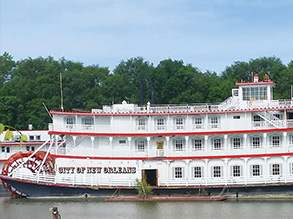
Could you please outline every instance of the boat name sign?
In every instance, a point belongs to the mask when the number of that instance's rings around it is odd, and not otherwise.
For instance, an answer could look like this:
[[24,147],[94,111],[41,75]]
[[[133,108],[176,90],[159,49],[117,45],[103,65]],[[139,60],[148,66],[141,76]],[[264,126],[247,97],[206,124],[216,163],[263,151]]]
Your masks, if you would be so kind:
[[58,170],[59,174],[75,174],[73,173],[82,174],[99,174],[103,172],[103,173],[108,174],[135,174],[136,172],[136,167],[59,167]]

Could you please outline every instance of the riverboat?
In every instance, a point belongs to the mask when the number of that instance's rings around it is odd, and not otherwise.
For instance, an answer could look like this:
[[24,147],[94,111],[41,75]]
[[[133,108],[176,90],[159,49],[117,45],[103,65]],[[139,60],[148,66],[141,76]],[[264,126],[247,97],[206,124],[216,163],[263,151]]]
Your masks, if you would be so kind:
[[54,121],[49,125],[50,142],[48,150],[42,151],[46,142],[31,154],[23,158],[13,157],[9,158],[3,168],[1,178],[5,182],[5,186],[11,191],[20,195],[29,197],[50,196],[72,196],[85,195],[110,196],[118,189],[125,194],[134,194],[136,181],[144,179],[153,189],[154,194],[160,194],[165,195],[177,193],[185,193],[196,194],[203,190],[207,193],[233,192],[237,193],[256,192],[293,192],[293,100],[273,100],[273,93],[274,82],[266,76],[261,82],[256,74],[252,82],[236,82],[237,88],[233,89],[231,97],[218,104],[158,105],[152,105],[148,103],[144,106],[140,106],[123,101],[122,104],[115,104],[86,112],[72,111],[50,111]]

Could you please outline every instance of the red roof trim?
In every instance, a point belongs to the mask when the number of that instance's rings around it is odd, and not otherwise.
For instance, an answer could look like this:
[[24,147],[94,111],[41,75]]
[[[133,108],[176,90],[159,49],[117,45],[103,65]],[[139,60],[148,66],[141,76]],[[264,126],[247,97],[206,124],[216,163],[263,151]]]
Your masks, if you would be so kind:
[[179,132],[159,133],[132,133],[100,133],[72,132],[68,132],[50,131],[49,134],[69,135],[79,135],[98,136],[162,136],[181,135],[208,135],[225,134],[229,134],[248,133],[271,132],[272,132],[293,131],[293,128],[284,128],[280,129],[267,129],[247,130],[241,130],[221,131],[199,132]]
[[242,158],[263,157],[267,157],[288,156],[293,156],[292,152],[288,153],[278,153],[272,154],[274,153],[266,154],[255,154],[235,155],[227,155],[207,156],[193,156],[165,157],[102,157],[84,156],[80,156],[60,155],[55,155],[51,154],[52,157],[57,158],[79,159],[83,159],[104,160],[179,160],[190,159],[194,160],[209,159],[215,159],[236,158]]
[[49,113],[56,115],[69,115],[76,116],[74,115],[81,116],[165,116],[172,115],[170,116],[187,115],[201,115],[210,114],[241,113],[255,112],[272,111],[273,111],[293,110],[292,106],[282,106],[280,107],[262,108],[244,109],[234,110],[236,109],[228,110],[210,110],[192,111],[184,112],[174,111],[170,111],[158,113],[148,113],[144,112],[144,113],[133,112],[129,112],[122,114],[118,114],[117,112],[113,112],[111,113],[107,112],[89,113],[91,112],[86,113],[82,112],[78,112],[74,113],[75,112],[68,112],[52,111]]
[[272,81],[261,81],[257,82],[236,82],[236,86],[244,86],[259,85],[274,85],[276,84]]

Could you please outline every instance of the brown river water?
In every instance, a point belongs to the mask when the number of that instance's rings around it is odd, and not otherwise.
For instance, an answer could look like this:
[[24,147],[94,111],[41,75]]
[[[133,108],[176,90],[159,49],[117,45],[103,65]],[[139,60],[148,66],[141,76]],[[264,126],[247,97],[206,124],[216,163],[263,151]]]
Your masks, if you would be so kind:
[[50,208],[57,206],[62,219],[79,219],[83,218],[88,219],[123,219],[168,219],[172,218],[181,219],[218,219],[222,218],[233,219],[252,219],[256,218],[263,219],[286,219],[293,218],[293,200],[281,201],[272,200],[260,201],[233,201],[211,202],[151,202],[145,203],[141,202],[137,203],[131,202],[126,203],[116,202],[105,202],[98,199],[91,198],[69,199],[12,199],[5,195],[0,195],[0,219],[52,219]]

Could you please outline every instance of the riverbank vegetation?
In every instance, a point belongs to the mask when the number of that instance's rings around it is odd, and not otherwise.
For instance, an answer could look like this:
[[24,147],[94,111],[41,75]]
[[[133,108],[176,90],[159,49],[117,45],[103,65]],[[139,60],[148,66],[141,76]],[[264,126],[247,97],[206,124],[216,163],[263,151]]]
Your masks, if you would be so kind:
[[64,58],[57,60],[52,57],[27,58],[22,60],[14,60],[12,55],[5,53],[0,56],[0,108],[1,122],[20,129],[27,129],[28,124],[33,124],[34,129],[46,129],[50,119],[44,107],[44,103],[49,110],[60,110],[60,74],[62,74],[63,83],[64,110],[68,111],[77,110],[89,111],[93,108],[99,108],[103,105],[108,105],[114,103],[120,103],[124,100],[130,103],[140,104],[140,89],[144,94],[143,104],[149,102],[159,104],[174,104],[216,102],[220,102],[231,96],[231,89],[236,87],[235,81],[251,81],[254,74],[259,74],[261,80],[266,73],[276,84],[275,99],[290,99],[290,87],[293,83],[293,61],[286,65],[277,57],[263,57],[246,62],[238,61],[229,66],[222,72],[202,71],[195,67],[180,60],[165,59],[155,66],[141,57],[136,57],[125,61],[121,61],[111,73],[108,67],[102,67],[98,65],[86,66],[82,63],[70,61]]

